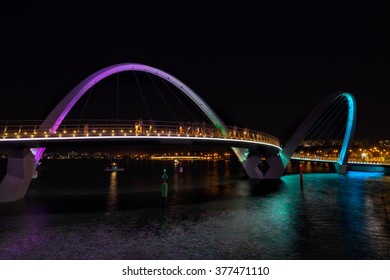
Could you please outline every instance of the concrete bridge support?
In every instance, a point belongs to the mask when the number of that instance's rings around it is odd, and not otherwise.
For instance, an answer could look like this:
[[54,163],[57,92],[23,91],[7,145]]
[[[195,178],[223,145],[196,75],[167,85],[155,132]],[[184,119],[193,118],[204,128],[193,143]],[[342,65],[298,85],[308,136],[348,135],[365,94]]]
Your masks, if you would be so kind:
[[[266,156],[260,155],[253,155],[249,156],[246,160],[242,162],[242,164],[246,172],[251,179],[280,179],[284,171],[283,163],[280,156],[270,156],[264,157]],[[260,168],[261,163],[264,168]]]
[[346,164],[342,164],[342,165],[338,163],[335,163],[335,169],[337,173],[342,174],[346,174],[347,172],[348,165]]
[[29,149],[22,149],[20,150],[13,150],[9,151],[7,166],[7,172],[0,185],[0,203],[11,202],[24,198],[32,179],[37,166],[34,156]]
[[242,165],[250,179],[263,179],[264,177],[264,175],[258,166],[259,165],[261,161],[262,155],[252,155],[242,162]]

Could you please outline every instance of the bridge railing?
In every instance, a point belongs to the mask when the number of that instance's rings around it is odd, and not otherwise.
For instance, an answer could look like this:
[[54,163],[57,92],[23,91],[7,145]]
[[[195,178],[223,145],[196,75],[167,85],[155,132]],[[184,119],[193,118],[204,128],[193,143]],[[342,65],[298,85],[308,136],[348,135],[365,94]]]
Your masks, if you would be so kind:
[[271,144],[279,147],[280,143],[278,139],[270,134],[245,128],[241,128],[234,126],[227,126],[226,136],[213,125],[199,122],[182,122],[143,120],[64,120],[58,128],[53,132],[50,127],[42,127],[40,120],[26,121],[0,121],[0,134],[3,139],[18,138],[57,137],[77,137],[100,136],[153,136],[192,137],[222,138],[252,141]]
[[339,157],[333,156],[327,156],[313,155],[309,155],[297,153],[294,153],[292,157],[292,159],[300,160],[313,161],[320,161],[333,162],[337,162],[338,158]]
[[[292,159],[296,160],[311,161],[335,162],[339,161],[338,160],[338,156],[328,156],[314,155],[310,155],[304,154],[297,153],[293,154]],[[390,160],[375,160],[355,159],[348,159],[348,163],[361,164],[365,164],[388,165],[390,164]]]

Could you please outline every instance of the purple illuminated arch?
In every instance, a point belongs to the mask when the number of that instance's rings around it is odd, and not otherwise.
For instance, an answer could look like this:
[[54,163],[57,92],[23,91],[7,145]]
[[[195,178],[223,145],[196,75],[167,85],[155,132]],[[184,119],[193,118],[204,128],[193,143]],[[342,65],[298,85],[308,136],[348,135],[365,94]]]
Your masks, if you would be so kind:
[[[49,130],[51,134],[58,128],[68,113],[80,98],[95,84],[107,77],[114,74],[126,71],[137,71],[149,73],[157,76],[167,81],[179,89],[195,103],[218,129],[222,132],[223,135],[226,135],[227,131],[224,123],[199,95],[197,95],[194,91],[181,81],[175,77],[159,69],[146,65],[134,63],[124,63],[110,66],[100,70],[91,75],[78,84],[73,90],[69,92],[53,110],[39,128],[41,130]],[[37,161],[40,159],[44,152],[45,148],[40,148],[36,149],[31,149]],[[233,148],[233,149],[239,158],[243,157],[243,151]]]

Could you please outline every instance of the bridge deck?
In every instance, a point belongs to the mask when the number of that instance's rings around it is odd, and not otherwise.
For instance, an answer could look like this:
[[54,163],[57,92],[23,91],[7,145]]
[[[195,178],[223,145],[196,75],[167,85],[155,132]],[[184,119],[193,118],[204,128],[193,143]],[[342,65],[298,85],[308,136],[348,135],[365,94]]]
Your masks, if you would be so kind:
[[[163,144],[175,143],[198,144],[212,144],[229,146],[234,147],[246,147],[258,149],[260,147],[266,147],[268,153],[278,154],[281,150],[279,140],[274,136],[258,131],[251,130],[246,128],[229,127],[218,129],[211,125],[203,123],[175,122],[145,121],[128,121],[126,120],[113,122],[97,120],[84,120],[83,122],[65,121],[54,131],[44,127],[28,122],[12,122],[0,123],[0,131],[2,131],[0,142],[0,147],[8,148],[11,147],[44,147],[76,142],[81,143],[102,142],[100,143],[113,142],[145,142]],[[33,121],[39,124],[39,121]]]
[[[304,161],[323,162],[332,163],[336,163],[338,159],[337,157],[326,157],[306,156],[302,157],[298,156],[294,156],[290,159],[293,160]],[[351,165],[366,165],[385,166],[390,166],[390,161],[373,161],[355,160],[348,160],[348,164]]]

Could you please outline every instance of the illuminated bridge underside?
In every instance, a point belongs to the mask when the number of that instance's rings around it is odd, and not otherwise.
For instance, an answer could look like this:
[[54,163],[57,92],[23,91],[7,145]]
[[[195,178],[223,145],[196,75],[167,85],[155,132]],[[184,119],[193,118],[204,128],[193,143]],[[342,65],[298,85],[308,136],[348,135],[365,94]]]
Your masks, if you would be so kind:
[[199,137],[186,137],[164,136],[101,136],[103,137],[95,136],[91,136],[89,137],[75,137],[47,138],[20,139],[10,142],[2,142],[6,145],[1,146],[8,148],[28,148],[32,147],[36,148],[45,147],[50,147],[67,146],[71,144],[76,144],[78,145],[83,144],[87,145],[94,144],[154,144],[185,144],[198,145],[234,147],[247,149],[251,151],[260,152],[268,154],[277,154],[281,149],[274,145],[246,140]]

